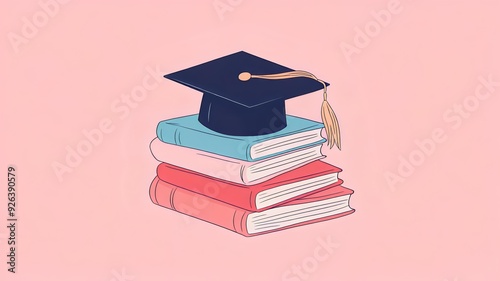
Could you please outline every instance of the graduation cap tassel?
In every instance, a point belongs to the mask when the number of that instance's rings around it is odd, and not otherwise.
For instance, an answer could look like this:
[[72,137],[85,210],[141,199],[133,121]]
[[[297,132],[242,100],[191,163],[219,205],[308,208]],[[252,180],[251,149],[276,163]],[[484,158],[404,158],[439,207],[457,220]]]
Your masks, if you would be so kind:
[[302,77],[310,78],[315,80],[323,84],[324,89],[323,96],[323,100],[321,108],[321,117],[323,122],[327,137],[327,143],[331,149],[335,144],[340,151],[341,147],[340,127],[336,116],[334,112],[327,99],[327,87],[324,81],[319,79],[311,73],[305,71],[297,70],[293,71],[275,74],[261,75],[257,75],[251,74],[247,72],[243,72],[239,74],[239,79],[242,81],[247,81],[252,78],[268,79],[272,80],[293,78]]

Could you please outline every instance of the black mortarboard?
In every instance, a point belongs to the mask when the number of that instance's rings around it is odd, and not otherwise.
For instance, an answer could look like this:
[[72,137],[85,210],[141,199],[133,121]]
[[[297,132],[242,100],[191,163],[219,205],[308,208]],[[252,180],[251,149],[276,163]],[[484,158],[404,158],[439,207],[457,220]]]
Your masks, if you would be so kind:
[[[329,84],[318,79],[313,75],[304,71],[297,71],[245,52],[242,51],[163,76],[172,80],[199,91],[203,94],[198,120],[202,124],[210,129],[223,134],[243,136],[254,136],[262,134],[276,132],[286,127],[285,100],[313,92],[324,88],[324,104],[326,100],[326,88]],[[328,114],[328,109],[322,109],[322,117],[329,138],[328,130],[323,111]],[[330,111],[337,123],[335,115],[328,105]],[[332,146],[335,141],[329,140]],[[340,147],[339,139],[336,146]]]

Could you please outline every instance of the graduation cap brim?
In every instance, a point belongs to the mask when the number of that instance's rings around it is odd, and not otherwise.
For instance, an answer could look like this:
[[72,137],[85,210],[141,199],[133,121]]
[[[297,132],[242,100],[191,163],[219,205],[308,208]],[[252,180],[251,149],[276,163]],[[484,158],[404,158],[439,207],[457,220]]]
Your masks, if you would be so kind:
[[262,74],[266,75],[294,71],[292,69],[245,52],[241,51],[208,62],[166,75],[164,77],[203,93],[199,116],[199,121],[207,127],[220,133],[232,135],[257,135],[279,131],[286,126],[285,100],[303,95],[323,89],[323,84],[313,79],[302,77],[278,80],[252,79],[242,82],[238,77],[243,71],[258,75]]

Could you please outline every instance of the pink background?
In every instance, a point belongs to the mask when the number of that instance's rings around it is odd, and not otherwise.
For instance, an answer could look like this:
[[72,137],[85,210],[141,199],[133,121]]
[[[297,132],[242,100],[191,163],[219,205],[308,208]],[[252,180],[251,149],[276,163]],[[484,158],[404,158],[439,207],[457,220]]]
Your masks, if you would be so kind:
[[[372,32],[369,43],[347,58],[340,49],[341,42],[355,46],[356,26],[362,29],[374,19],[372,13],[387,9],[389,1],[218,1],[233,6],[219,17],[212,0],[186,1],[73,1],[60,5],[44,25],[43,10],[38,1],[3,1],[0,8],[2,12],[1,73],[1,186],[1,225],[6,224],[6,166],[13,164],[18,168],[18,274],[7,273],[7,228],[0,226],[0,280],[137,280],[306,280],[286,272],[311,260],[319,239],[330,238],[340,246],[326,259],[308,271],[307,280],[461,281],[499,280],[500,222],[498,180],[500,136],[498,132],[500,85],[483,101],[472,98],[481,76],[500,82],[500,22],[498,1],[401,1],[398,15],[394,13],[386,26]],[[343,151],[323,149],[328,161],[343,168],[344,185],[355,190],[351,204],[358,212],[348,217],[251,239],[153,205],[147,194],[157,163],[147,150],[160,120],[197,112],[202,95],[165,79],[148,81],[153,86],[128,114],[111,109],[144,80],[152,77],[146,69],[158,67],[162,75],[238,51],[243,50],[288,66],[309,71],[332,84],[329,99],[341,122]],[[59,180],[52,166],[55,161],[64,164],[68,146],[74,149],[85,139],[82,130],[94,130],[108,117],[113,129],[73,168]],[[320,121],[321,91],[286,102],[288,113]],[[432,136],[433,130],[441,128],[446,137],[422,160],[416,143]],[[18,46],[10,42],[13,33],[23,37],[24,16],[32,23],[34,14],[40,27]],[[398,173],[399,164],[412,155],[421,161],[411,175]],[[467,119],[448,111],[465,101],[470,102]],[[385,178],[391,172],[405,180],[391,186]]]

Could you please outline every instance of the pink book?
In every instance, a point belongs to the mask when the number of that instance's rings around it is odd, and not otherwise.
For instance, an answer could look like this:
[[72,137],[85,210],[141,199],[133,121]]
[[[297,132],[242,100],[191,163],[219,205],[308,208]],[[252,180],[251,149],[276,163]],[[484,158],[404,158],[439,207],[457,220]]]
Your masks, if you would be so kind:
[[265,182],[253,185],[244,185],[218,179],[186,169],[162,162],[157,168],[157,175],[159,179],[174,185],[251,211],[258,211],[265,210],[292,200],[342,183],[338,176],[341,169],[320,160],[317,160],[303,166],[275,177]]
[[235,159],[203,151],[166,143],[156,138],[150,144],[151,153],[158,161],[167,163],[216,178],[240,184],[247,185],[257,184],[316,160],[326,157],[321,154],[321,144],[314,145],[270,158],[252,162]]
[[150,197],[153,203],[178,212],[194,217],[230,230],[245,236],[254,236],[273,232],[304,225],[337,218],[351,214],[355,211],[348,204],[353,191],[347,188],[340,186],[333,187],[289,202],[261,212],[252,212],[176,186],[163,181],[156,176],[150,187]]

